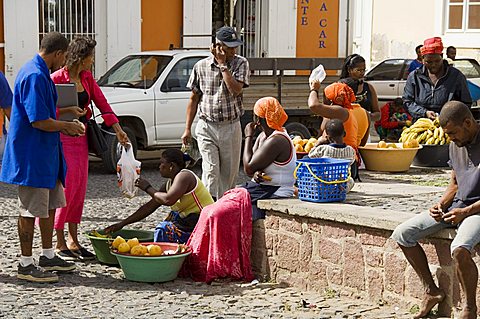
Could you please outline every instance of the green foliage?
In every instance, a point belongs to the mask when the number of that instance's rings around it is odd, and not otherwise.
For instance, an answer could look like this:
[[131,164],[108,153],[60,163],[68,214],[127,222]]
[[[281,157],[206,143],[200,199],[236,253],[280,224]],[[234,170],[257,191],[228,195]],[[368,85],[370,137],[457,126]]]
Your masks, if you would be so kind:
[[324,290],[324,294],[325,298],[329,299],[334,298],[338,296],[338,292],[332,288],[329,287]]
[[415,314],[419,312],[420,310],[420,309],[419,305],[415,304],[410,308],[409,313],[411,314]]

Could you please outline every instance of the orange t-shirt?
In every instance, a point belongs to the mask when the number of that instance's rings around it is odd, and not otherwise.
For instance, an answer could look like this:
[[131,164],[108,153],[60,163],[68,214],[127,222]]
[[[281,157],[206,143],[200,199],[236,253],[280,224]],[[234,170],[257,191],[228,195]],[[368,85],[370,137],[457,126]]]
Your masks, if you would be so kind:
[[369,122],[369,118],[366,110],[362,108],[359,104],[353,103],[352,104],[352,108],[353,106],[352,112],[357,121],[358,128],[357,135],[358,142],[357,146],[359,146],[365,134],[368,134]]
[[349,114],[349,116],[347,120],[343,123],[344,125],[345,132],[346,134],[344,138],[344,143],[351,146],[352,147],[356,150],[358,148],[360,141],[359,143],[358,136],[358,123],[353,109],[347,108],[346,108]]

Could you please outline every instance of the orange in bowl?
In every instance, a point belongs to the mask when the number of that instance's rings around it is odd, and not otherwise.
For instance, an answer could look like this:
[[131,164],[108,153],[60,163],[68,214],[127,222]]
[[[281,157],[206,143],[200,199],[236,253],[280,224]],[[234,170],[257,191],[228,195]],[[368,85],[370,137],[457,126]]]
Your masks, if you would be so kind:
[[387,144],[386,142],[382,140],[383,141],[379,141],[377,145],[377,148],[387,148]]
[[403,142],[403,148],[417,148],[419,145],[418,141],[415,139],[411,139],[413,140],[410,140]]

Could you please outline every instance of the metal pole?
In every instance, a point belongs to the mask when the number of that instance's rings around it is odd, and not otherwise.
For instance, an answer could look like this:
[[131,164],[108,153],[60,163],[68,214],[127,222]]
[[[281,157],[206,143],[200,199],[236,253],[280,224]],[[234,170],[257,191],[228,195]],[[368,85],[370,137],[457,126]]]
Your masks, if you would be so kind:
[[346,58],[349,54],[349,32],[350,14],[350,0],[347,0],[347,14],[345,22],[346,22],[346,39],[345,56]]

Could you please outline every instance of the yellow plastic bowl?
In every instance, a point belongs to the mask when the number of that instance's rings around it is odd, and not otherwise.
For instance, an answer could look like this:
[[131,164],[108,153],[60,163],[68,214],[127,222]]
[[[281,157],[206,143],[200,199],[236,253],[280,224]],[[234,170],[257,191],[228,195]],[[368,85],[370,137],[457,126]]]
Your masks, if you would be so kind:
[[367,170],[390,172],[402,172],[408,170],[418,150],[422,148],[421,144],[418,148],[403,148],[401,143],[394,143],[398,148],[377,148],[377,143],[367,143],[364,147],[360,146],[359,150]]

